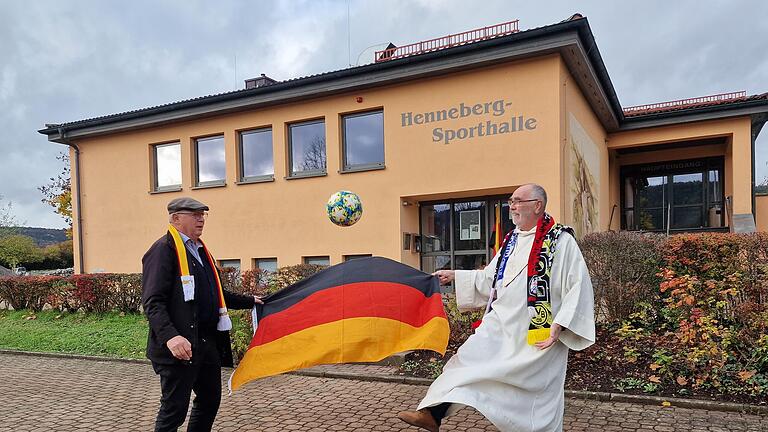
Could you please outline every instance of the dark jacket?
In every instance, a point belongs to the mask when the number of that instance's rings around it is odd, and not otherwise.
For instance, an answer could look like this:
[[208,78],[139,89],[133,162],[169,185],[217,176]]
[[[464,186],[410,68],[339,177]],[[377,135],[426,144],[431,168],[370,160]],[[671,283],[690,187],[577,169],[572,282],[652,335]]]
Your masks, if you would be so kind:
[[[200,328],[198,324],[197,301],[185,302],[181,285],[179,264],[172,237],[169,233],[159,239],[151,246],[142,259],[143,268],[142,275],[142,299],[144,311],[149,321],[149,331],[146,355],[152,362],[163,364],[185,363],[175,358],[167,347],[166,342],[177,335],[183,336],[191,343],[193,351],[192,361],[195,361],[195,348],[198,344]],[[185,249],[190,268],[190,274],[195,275],[195,299],[201,299],[201,290],[217,288],[209,286],[202,265]],[[233,362],[229,335],[229,331],[215,331],[217,346],[222,366],[232,366]],[[225,303],[228,309],[251,309],[255,303],[253,297],[234,293],[224,290]]]

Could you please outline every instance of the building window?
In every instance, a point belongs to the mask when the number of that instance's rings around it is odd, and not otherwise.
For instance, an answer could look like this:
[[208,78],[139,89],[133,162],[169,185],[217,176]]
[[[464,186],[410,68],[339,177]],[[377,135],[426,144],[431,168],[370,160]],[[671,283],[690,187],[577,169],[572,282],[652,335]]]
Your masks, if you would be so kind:
[[308,257],[303,257],[303,260],[304,264],[313,265],[329,266],[330,264],[330,260],[329,256],[306,256]]
[[264,272],[271,273],[276,272],[278,267],[277,262],[277,258],[256,258],[255,261],[255,268],[256,268]]
[[231,259],[233,260],[219,260],[219,266],[223,268],[231,268],[240,271],[241,265],[241,264],[240,260],[236,259]]
[[343,256],[343,260],[344,262],[349,261],[356,259],[367,258],[372,257],[372,254],[355,254],[351,255],[345,255]]
[[153,181],[153,191],[159,191],[177,190],[181,189],[182,181],[181,156],[181,148],[180,143],[176,143],[162,144],[153,146],[153,166],[154,170]]
[[[443,269],[475,270],[484,268],[493,257],[500,246],[496,244],[496,229],[500,230],[501,239],[515,227],[509,217],[508,196],[486,198],[451,200],[420,203],[420,234],[414,241],[419,243],[416,248],[421,254],[421,270],[428,273]],[[448,292],[453,291],[452,286],[443,289]]]
[[288,125],[290,165],[290,177],[296,177],[317,175],[326,173],[326,152],[325,129],[324,119]]
[[217,136],[215,137],[203,138],[195,140],[195,186],[212,186],[225,184],[225,157],[224,136]]
[[343,132],[343,171],[350,171],[384,167],[384,136],[383,111],[362,113],[342,116]]
[[240,173],[240,181],[245,182],[267,180],[273,179],[274,173],[272,136],[272,128],[264,128],[262,129],[241,132],[239,135]]
[[724,229],[726,225],[723,189],[723,157],[694,160],[676,161],[642,165],[625,166],[621,168],[622,200],[622,229],[630,230],[663,232],[668,231],[715,230]]

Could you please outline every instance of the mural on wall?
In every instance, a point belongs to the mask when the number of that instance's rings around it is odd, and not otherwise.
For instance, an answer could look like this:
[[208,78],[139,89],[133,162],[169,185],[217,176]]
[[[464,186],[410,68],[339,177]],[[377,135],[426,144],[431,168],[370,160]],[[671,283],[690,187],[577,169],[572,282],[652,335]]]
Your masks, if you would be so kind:
[[571,222],[578,238],[582,238],[586,234],[599,230],[598,223],[598,187],[600,176],[600,160],[597,146],[574,116],[569,113],[569,137],[571,152],[571,182],[570,186],[572,202],[572,218]]

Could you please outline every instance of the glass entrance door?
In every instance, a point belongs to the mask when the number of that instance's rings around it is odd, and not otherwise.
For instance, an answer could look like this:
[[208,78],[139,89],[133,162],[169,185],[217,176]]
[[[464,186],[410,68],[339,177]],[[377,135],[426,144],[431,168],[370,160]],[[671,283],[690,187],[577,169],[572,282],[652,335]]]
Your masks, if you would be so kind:
[[453,238],[455,242],[454,253],[454,269],[472,270],[484,268],[488,260],[487,244],[488,234],[488,203],[484,201],[453,202]]
[[623,186],[623,228],[630,230],[655,231],[678,231],[718,229],[725,226],[723,206],[723,184],[722,180],[723,164],[721,157],[708,159],[639,166],[630,166],[622,168]]
[[449,200],[438,202],[421,203],[420,208],[421,267],[424,272],[431,273],[440,269],[454,269],[471,270],[484,268],[496,252],[496,231],[500,232],[500,242],[506,233],[512,230],[513,226],[509,216],[507,201],[508,196],[499,197],[458,200]]

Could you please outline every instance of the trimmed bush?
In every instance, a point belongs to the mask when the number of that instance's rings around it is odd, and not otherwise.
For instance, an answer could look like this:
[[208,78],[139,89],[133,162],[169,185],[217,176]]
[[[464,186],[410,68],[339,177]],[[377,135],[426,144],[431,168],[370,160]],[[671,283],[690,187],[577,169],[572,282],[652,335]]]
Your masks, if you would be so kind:
[[449,345],[458,348],[474,331],[471,324],[482,318],[484,311],[480,310],[468,312],[463,312],[459,311],[454,294],[445,294],[443,297],[443,302],[450,327]]
[[671,363],[679,370],[683,370],[694,388],[711,388],[723,393],[746,394],[768,396],[768,285],[766,281],[768,262],[766,251],[768,233],[731,234],[710,233],[698,235],[681,235],[670,238],[665,244],[663,257],[664,263],[660,287],[665,305],[662,311],[666,327],[672,331],[675,349]]
[[69,277],[53,276],[10,276],[0,278],[0,300],[4,300],[15,309],[28,309],[39,311],[47,304],[60,311],[106,312],[114,310],[128,313],[139,312],[141,305],[141,274],[97,274],[74,275]]
[[266,291],[267,294],[275,292],[285,287],[305,279],[326,268],[327,266],[308,264],[301,264],[297,265],[282,267],[273,273],[267,278]]
[[605,232],[586,235],[579,243],[589,270],[595,294],[595,313],[598,320],[610,322],[625,320],[632,314],[638,312],[643,303],[651,303],[660,308],[659,293],[659,277],[657,276],[661,262],[660,248],[664,238],[659,235],[628,232]]
[[254,269],[242,272],[241,281],[240,293],[262,296],[266,294],[271,280],[272,273],[270,272],[259,269]]
[[30,309],[34,311],[40,311],[49,300],[49,298],[58,286],[62,284],[64,278],[55,276],[5,276],[0,278],[0,300],[6,301],[12,308],[17,310],[24,309]]

